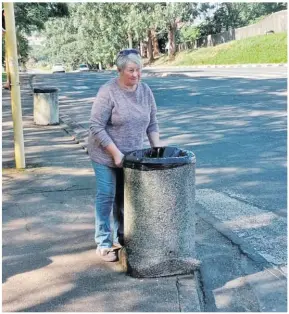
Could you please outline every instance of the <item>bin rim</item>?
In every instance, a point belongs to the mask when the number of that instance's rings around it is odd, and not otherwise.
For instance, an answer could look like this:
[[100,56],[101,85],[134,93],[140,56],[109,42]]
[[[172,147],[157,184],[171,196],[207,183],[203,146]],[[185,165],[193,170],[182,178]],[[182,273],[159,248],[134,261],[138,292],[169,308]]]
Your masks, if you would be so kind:
[[[126,154],[124,158],[123,165],[124,168],[128,168],[142,170],[157,170],[168,169],[196,163],[196,158],[194,153],[190,151],[182,149],[172,146],[165,146],[161,147],[157,147],[138,150],[133,151]],[[147,152],[153,149],[163,149],[168,148],[172,150],[177,150],[182,153],[182,156],[162,157],[146,157],[142,156],[140,157],[134,156],[138,153]]]
[[33,92],[36,93],[51,93],[58,92],[59,90],[58,88],[52,87],[36,87],[38,88],[33,88]]

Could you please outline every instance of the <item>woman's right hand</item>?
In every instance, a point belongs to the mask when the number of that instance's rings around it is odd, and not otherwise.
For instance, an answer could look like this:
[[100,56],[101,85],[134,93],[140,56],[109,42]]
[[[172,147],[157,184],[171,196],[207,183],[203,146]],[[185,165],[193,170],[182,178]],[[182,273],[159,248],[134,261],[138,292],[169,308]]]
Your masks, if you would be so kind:
[[123,164],[124,154],[123,155],[120,151],[119,153],[113,156],[114,162],[117,167],[121,168]]

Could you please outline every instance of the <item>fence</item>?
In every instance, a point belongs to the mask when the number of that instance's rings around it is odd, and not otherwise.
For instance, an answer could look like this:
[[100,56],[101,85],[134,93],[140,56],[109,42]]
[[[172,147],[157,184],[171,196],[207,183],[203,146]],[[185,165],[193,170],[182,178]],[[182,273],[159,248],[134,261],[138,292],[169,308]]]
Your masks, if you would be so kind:
[[206,37],[201,38],[196,41],[194,48],[213,46],[234,40],[237,40],[254,36],[267,34],[265,33],[270,32],[278,33],[283,32],[287,32],[287,10],[283,10],[272,14],[266,17],[258,23],[250,25],[245,27],[234,29],[217,34],[209,35]]

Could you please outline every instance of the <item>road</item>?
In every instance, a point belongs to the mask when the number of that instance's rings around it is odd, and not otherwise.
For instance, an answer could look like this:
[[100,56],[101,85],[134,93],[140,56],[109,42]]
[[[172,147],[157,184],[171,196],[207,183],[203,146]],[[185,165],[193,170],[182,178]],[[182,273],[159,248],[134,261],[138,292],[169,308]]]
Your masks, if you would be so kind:
[[[263,210],[273,211],[276,215],[287,216],[287,165],[286,161],[287,123],[287,67],[239,68],[192,68],[178,69],[182,73],[177,73],[169,68],[153,70],[156,76],[148,76],[148,70],[144,70],[144,81],[150,86],[154,93],[158,107],[158,117],[162,139],[165,145],[174,145],[193,151],[197,158],[196,179],[197,189],[210,189],[217,191]],[[57,86],[60,90],[60,115],[68,115],[85,129],[89,127],[89,119],[92,102],[100,85],[116,75],[114,72],[104,73],[87,72],[89,73],[75,73],[36,75],[36,85],[47,86]],[[166,75],[171,71],[173,75]]]

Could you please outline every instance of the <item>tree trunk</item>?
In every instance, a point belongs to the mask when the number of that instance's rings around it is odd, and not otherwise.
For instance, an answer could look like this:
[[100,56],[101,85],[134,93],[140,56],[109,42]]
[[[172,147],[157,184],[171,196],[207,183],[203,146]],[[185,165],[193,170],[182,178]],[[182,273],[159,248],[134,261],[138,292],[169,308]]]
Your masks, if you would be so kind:
[[155,29],[153,29],[155,28],[151,29],[151,34],[153,46],[153,54],[154,58],[155,56],[159,56],[160,55],[160,51],[158,43],[158,41]]
[[148,42],[147,49],[147,53],[148,61],[149,63],[153,61],[154,60],[153,53],[153,48],[152,39],[151,30],[150,28],[147,32]]
[[140,53],[141,57],[144,57],[144,50],[143,43],[141,40],[139,44],[140,49]]
[[168,53],[169,59],[173,58],[176,52],[175,37],[176,29],[176,25],[177,24],[173,23],[171,25],[170,23],[168,36],[169,42]]
[[147,58],[147,46],[145,42],[141,41],[140,44],[140,53],[142,58]]
[[132,37],[132,33],[130,32],[128,32],[128,36],[129,48],[132,49],[133,47]]

